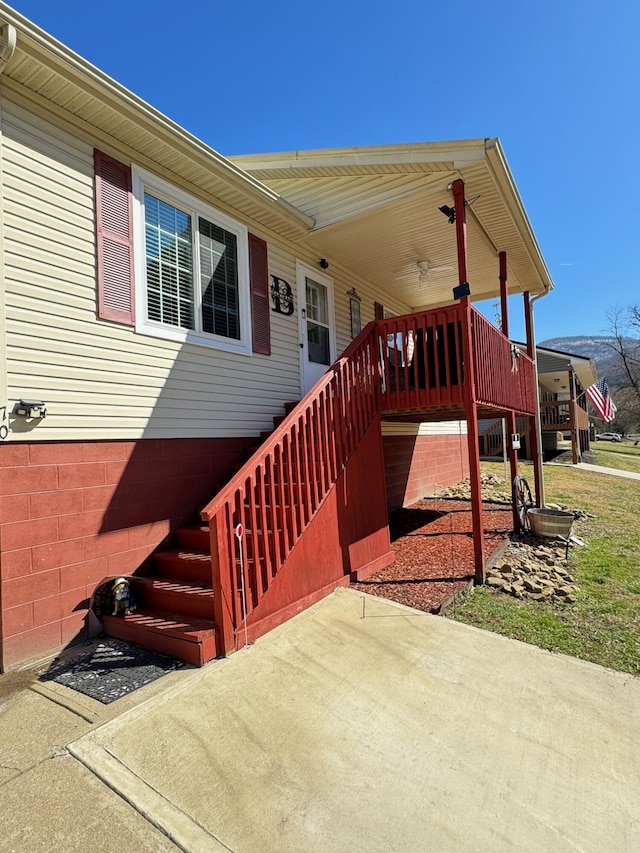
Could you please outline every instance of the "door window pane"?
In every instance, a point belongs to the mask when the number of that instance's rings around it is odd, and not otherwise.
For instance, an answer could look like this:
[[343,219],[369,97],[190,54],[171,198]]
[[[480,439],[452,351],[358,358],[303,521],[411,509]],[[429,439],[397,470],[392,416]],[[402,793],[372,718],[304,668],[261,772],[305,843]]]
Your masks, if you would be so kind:
[[329,328],[308,320],[307,325],[308,355],[309,362],[330,366]]
[[325,365],[330,365],[330,345],[329,322],[328,294],[327,287],[306,277],[306,306],[307,328],[308,360],[313,363]]
[[306,278],[307,319],[319,322],[324,325],[328,325],[329,321],[328,302],[327,288],[309,278]]

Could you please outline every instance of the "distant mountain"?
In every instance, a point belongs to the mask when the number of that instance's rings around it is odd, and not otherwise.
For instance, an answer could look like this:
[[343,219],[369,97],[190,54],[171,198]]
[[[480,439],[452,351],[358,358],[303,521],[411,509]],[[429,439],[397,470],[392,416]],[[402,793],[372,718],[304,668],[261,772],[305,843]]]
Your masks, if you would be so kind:
[[618,357],[610,345],[614,338],[603,336],[568,336],[548,339],[538,343],[543,347],[590,358],[594,360],[597,368],[598,378],[605,377],[610,388],[615,389],[628,385],[626,378],[618,363]]

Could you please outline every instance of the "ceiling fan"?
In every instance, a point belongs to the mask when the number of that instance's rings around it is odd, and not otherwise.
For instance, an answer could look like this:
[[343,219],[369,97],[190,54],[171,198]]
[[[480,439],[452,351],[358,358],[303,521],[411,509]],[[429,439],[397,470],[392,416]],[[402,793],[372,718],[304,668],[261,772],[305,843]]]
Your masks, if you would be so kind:
[[428,261],[417,261],[416,263],[419,273],[419,280],[420,284],[430,283],[436,279],[438,273],[454,270],[452,265],[436,265],[427,260]]

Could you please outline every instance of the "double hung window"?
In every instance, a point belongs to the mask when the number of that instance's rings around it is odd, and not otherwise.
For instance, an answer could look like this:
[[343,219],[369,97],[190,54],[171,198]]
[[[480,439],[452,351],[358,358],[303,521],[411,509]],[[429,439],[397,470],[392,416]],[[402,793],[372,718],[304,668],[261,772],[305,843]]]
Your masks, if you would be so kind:
[[137,244],[138,272],[145,286],[140,291],[137,315],[143,331],[179,340],[194,341],[240,352],[248,352],[250,345],[248,250],[248,235],[245,227],[224,214],[213,209],[141,172],[134,173],[134,193],[137,203]]

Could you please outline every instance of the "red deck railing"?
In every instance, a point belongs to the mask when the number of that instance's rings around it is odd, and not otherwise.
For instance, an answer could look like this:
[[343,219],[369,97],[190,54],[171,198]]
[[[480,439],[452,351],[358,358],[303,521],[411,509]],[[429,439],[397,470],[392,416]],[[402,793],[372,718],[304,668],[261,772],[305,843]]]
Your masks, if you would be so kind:
[[[449,307],[378,321],[376,331],[380,361],[382,411],[405,410],[458,405],[464,403],[465,370],[463,352],[464,309],[460,304]],[[520,351],[478,311],[471,306],[471,321],[475,368],[476,403],[498,409],[510,409],[526,414],[535,414],[535,373],[532,360]]]
[[[239,631],[267,593],[275,577],[326,498],[378,412],[419,409],[440,406],[459,406],[464,403],[465,372],[463,345],[465,310],[459,305],[370,323],[229,483],[202,511],[202,520],[209,522],[218,654],[226,654],[235,647]],[[531,413],[533,405],[533,364],[526,356],[512,357],[512,343],[472,308],[472,339],[475,353],[477,397],[480,402],[499,408]],[[243,526],[241,571],[234,530],[239,523]]]
[[535,372],[532,360],[522,352],[478,311],[472,307],[471,319],[475,366],[475,384],[476,400],[479,405],[488,405],[496,408],[509,409],[524,414],[535,415]]
[[463,400],[464,371],[462,333],[463,313],[458,305],[449,307],[377,321],[375,332],[380,363],[381,411],[404,410],[461,404]]

